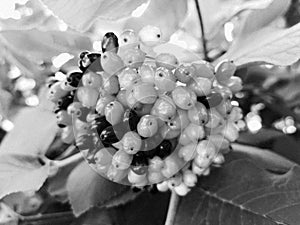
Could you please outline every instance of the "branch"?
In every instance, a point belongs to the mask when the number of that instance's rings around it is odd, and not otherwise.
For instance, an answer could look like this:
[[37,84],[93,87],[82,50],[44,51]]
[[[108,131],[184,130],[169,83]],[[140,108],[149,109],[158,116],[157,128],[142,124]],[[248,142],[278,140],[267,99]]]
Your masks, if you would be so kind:
[[62,168],[71,164],[79,161],[83,159],[83,157],[81,153],[79,153],[81,152],[77,153],[67,158],[62,160],[58,160],[54,161],[54,163],[58,168]]
[[75,218],[72,212],[70,211],[66,212],[53,213],[45,214],[41,214],[30,216],[23,216],[20,218],[19,225],[47,225],[52,224],[50,225],[58,224],[56,225],[62,224],[66,224],[69,222],[73,221]]
[[175,191],[172,191],[170,200],[168,209],[167,216],[165,223],[165,225],[174,225],[175,218],[179,202],[179,198],[180,199],[178,195],[177,195]]
[[198,0],[195,0],[196,7],[198,15],[201,28],[202,39],[202,43],[204,58],[206,61],[210,61],[209,57],[208,56],[206,41],[204,26],[203,20],[201,12],[200,7]]

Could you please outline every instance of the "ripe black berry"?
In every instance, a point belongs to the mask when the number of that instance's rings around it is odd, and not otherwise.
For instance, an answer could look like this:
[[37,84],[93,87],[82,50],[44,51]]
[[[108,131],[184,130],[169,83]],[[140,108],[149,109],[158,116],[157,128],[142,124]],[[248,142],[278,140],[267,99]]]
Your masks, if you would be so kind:
[[73,72],[67,75],[67,81],[70,86],[74,87],[78,87],[80,81],[83,75],[83,73],[81,72]]
[[111,51],[117,53],[119,45],[118,43],[118,39],[116,35],[112,32],[109,32],[105,34],[102,41],[102,52]]

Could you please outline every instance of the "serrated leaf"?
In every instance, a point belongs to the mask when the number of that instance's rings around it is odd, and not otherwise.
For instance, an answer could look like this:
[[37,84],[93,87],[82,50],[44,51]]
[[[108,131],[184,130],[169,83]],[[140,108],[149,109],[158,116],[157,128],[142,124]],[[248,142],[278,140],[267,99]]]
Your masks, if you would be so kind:
[[152,194],[148,192],[144,192],[137,198],[133,201],[123,206],[111,209],[110,213],[113,220],[114,224],[119,225],[160,225],[164,224],[168,207],[170,197],[169,192],[165,193],[158,193]]
[[70,202],[72,206],[73,211],[76,216],[78,216],[94,206],[98,206],[100,207],[106,204],[111,200],[126,193],[126,192],[131,191],[129,187],[121,184],[114,183],[104,178],[99,175],[89,166],[87,162],[82,162],[73,170],[68,179],[67,184],[67,189],[69,197]]
[[290,65],[294,63],[299,60],[300,54],[300,23],[288,29],[265,28],[253,33],[240,42],[239,46],[235,47],[235,49],[230,49],[221,59],[227,58],[233,60],[236,65],[240,65],[248,63],[257,62],[264,62],[276,65],[285,66]]
[[149,5],[144,13],[139,17],[133,17],[129,19],[126,23],[124,27],[126,29],[132,29],[138,32],[142,28],[147,25],[151,25],[156,26],[160,28],[162,32],[162,40],[169,40],[170,35],[174,33],[178,29],[180,24],[186,16],[187,10],[187,0],[175,0],[177,1],[167,0],[162,1],[160,0],[151,0]]
[[0,199],[9,194],[17,192],[26,191],[35,191],[41,188],[43,184],[48,177],[50,168],[50,161],[44,159],[34,155],[29,154],[15,153],[2,153],[1,151],[0,158]]
[[299,224],[300,196],[299,190],[300,186],[300,167],[295,167],[283,175],[276,175],[266,171],[256,166],[254,161],[242,160],[236,160],[220,169],[213,171],[209,177],[200,179],[197,186],[183,199],[178,211],[175,224],[196,225],[208,224],[237,225],[250,225],[257,224],[280,225],[286,224],[291,225],[295,225]]
[[49,61],[53,57],[61,53],[65,52],[76,55],[80,53],[83,50],[89,50],[92,48],[92,44],[90,40],[87,36],[82,35],[72,31],[56,31],[52,30],[48,31],[42,31],[35,29],[29,30],[20,30],[16,31],[14,30],[0,31],[0,40],[10,51],[19,53],[22,48],[22,56],[27,57],[28,59],[40,61],[43,60]]
[[45,153],[55,137],[58,129],[56,123],[55,115],[50,111],[44,110],[38,107],[36,108],[25,108],[20,111],[14,120],[14,129],[7,134],[3,140],[0,146],[0,152],[3,153],[11,153],[11,152],[37,155],[41,155],[45,154]]
[[109,0],[111,1],[103,0],[94,0],[90,1],[80,0],[63,0],[59,1],[53,0],[42,0],[43,3],[56,15],[63,20],[69,25],[74,28],[80,31],[84,31],[88,29],[93,23],[97,18],[112,20],[114,20],[129,16],[135,8],[148,1],[144,0]]

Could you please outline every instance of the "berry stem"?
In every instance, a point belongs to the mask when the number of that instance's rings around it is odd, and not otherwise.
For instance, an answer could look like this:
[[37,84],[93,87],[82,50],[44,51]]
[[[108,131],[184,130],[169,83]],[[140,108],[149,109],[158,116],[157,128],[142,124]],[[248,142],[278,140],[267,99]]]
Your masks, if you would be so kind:
[[194,0],[195,2],[198,15],[201,28],[202,42],[203,51],[204,59],[208,61],[210,61],[209,56],[208,58],[207,47],[205,35],[204,25],[202,16],[199,3],[198,0]]
[[67,166],[71,164],[79,161],[83,159],[83,157],[81,153],[79,153],[81,152],[77,153],[69,157],[62,160],[56,161],[54,161],[56,166],[59,168],[61,168]]
[[174,225],[175,219],[176,214],[180,198],[179,197],[176,193],[175,191],[172,191],[169,204],[167,215],[165,223],[165,225]]
[[61,224],[65,224],[69,223],[73,221],[75,217],[71,211],[66,211],[68,212],[63,212],[44,214],[39,214],[31,216],[23,216],[20,218],[19,225],[46,225],[50,224],[53,225],[57,224],[57,225]]

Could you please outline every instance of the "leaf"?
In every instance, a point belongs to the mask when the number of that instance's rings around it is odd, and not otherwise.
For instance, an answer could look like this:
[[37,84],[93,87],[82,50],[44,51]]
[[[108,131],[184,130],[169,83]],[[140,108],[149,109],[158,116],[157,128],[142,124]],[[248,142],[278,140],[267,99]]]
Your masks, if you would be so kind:
[[20,216],[16,213],[8,206],[5,203],[1,202],[0,203],[0,225],[18,225],[18,221]]
[[77,30],[82,31],[86,31],[93,23],[97,18],[112,20],[114,20],[126,17],[130,15],[132,11],[142,4],[148,1],[144,0],[94,0],[90,1],[80,0],[63,0],[59,1],[53,0],[42,0],[43,3],[57,16],[63,20],[71,27]]
[[0,158],[0,199],[9,194],[17,192],[26,191],[35,191],[41,188],[48,176],[50,171],[50,161],[46,160],[43,158],[34,155],[21,153],[2,153],[1,151]]
[[37,155],[41,155],[45,154],[45,153],[55,137],[58,129],[56,123],[55,115],[52,112],[38,108],[26,108],[22,109],[16,117],[14,121],[14,129],[7,134],[3,140],[0,146],[0,152],[3,153],[20,153]]
[[113,225],[112,220],[108,211],[106,210],[99,209],[95,208],[95,209],[90,210],[75,220],[71,225],[81,225],[85,224],[96,225]]
[[139,17],[133,17],[128,20],[125,25],[123,29],[132,29],[138,32],[142,28],[147,25],[152,25],[156,26],[160,28],[162,32],[162,40],[168,41],[170,36],[178,29],[180,24],[186,16],[187,8],[187,0],[175,0],[177,1],[167,0],[162,1],[160,0],[151,0],[149,5],[144,13]]
[[275,175],[256,166],[254,163],[247,160],[237,160],[227,165],[220,169],[213,171],[209,177],[201,179],[196,187],[183,199],[178,211],[175,224],[196,225],[208,224],[237,225],[267,224],[270,225],[295,225],[299,224],[300,196],[299,190],[300,186],[300,167],[295,167],[283,175]]
[[133,201],[123,206],[120,206],[116,208],[111,209],[110,212],[111,217],[113,220],[114,224],[119,225],[160,225],[164,224],[165,219],[168,207],[169,197],[169,193],[158,193],[152,194],[148,192],[144,192],[137,198]]
[[102,177],[95,172],[86,162],[82,162],[73,170],[68,179],[67,184],[67,189],[69,197],[70,202],[75,216],[78,216],[94,206],[102,206],[106,204],[111,200],[128,192],[131,191],[129,187],[121,184],[114,183]]
[[247,63],[258,62],[264,62],[272,64],[281,66],[285,66],[290,65],[294,63],[299,60],[300,54],[300,46],[299,48],[300,40],[300,23],[288,29],[283,29],[265,28],[258,31],[250,35],[242,41],[241,41],[239,46],[235,48],[237,50],[230,49],[219,61],[225,58],[230,59],[234,61],[236,65],[242,65]]
[[86,36],[77,33],[72,31],[42,31],[35,29],[29,30],[9,30],[0,32],[0,41],[11,51],[20,53],[20,49],[22,49],[22,53],[21,55],[29,59],[39,61],[44,60],[49,61],[53,57],[59,54],[64,52],[72,54],[77,55],[83,50],[90,50],[92,46],[91,40]]

